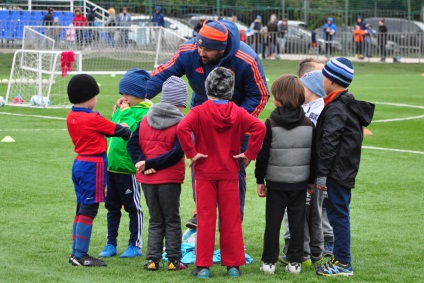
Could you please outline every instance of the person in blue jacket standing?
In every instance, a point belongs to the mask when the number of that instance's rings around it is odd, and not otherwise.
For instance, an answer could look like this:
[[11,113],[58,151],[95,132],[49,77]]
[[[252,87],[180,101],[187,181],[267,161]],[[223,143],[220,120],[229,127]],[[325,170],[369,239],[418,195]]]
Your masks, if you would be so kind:
[[164,16],[164,15],[160,6],[157,6],[155,9],[155,11],[152,16],[152,22],[156,25],[158,26],[165,27]]
[[[205,89],[205,80],[212,70],[218,67],[224,67],[232,71],[235,76],[235,82],[234,93],[231,100],[237,105],[243,108],[252,115],[257,117],[265,106],[269,98],[269,93],[263,68],[260,60],[256,53],[247,45],[239,40],[239,30],[234,23],[224,20],[217,21],[207,20],[196,37],[180,45],[179,49],[170,60],[158,66],[152,73],[147,85],[147,98],[150,99],[160,92],[164,81],[172,75],[179,77],[186,76],[193,91],[191,102],[191,108],[199,105],[208,100]],[[246,187],[246,174],[244,165],[240,164],[239,180],[240,202],[241,217],[243,217]],[[197,227],[197,218],[195,214],[187,223],[186,227],[193,228]],[[249,136],[245,135],[241,148],[240,153],[245,152]]]
[[334,23],[333,18],[329,17],[324,25],[322,29],[322,38],[324,39],[325,43],[325,55],[327,56],[331,56],[332,50],[332,42],[337,32],[337,27]]

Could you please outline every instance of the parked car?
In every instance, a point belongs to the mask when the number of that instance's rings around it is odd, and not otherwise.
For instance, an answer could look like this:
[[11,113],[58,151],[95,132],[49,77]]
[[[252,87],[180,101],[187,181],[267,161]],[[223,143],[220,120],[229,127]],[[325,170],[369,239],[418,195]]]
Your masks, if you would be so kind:
[[[218,15],[198,14],[186,14],[182,16],[182,20],[183,20],[191,24],[192,28],[193,29],[201,19],[212,20],[224,19],[230,21],[233,19],[230,17],[223,16],[221,17],[216,16]],[[249,28],[247,25],[237,20],[236,23],[235,23],[239,30],[243,30],[247,32],[247,36],[248,36],[252,35],[248,32]]]
[[[395,18],[384,18],[386,26],[388,30],[388,40],[398,45],[401,52],[406,52],[410,53],[419,51],[424,52],[424,23],[417,21],[408,21],[407,19]],[[378,23],[380,18],[376,17],[373,17],[364,19],[365,22],[370,24],[376,29],[378,29]]]
[[[355,45],[353,33],[354,28],[349,26],[347,27],[342,27],[338,28],[337,34],[335,39],[340,42],[343,50],[346,50],[347,54],[355,53]],[[364,55],[367,55],[372,57],[379,56],[380,52],[380,47],[377,40],[376,35],[370,38],[369,45],[365,45],[365,48],[370,48],[370,50],[366,51]],[[399,45],[395,42],[391,40],[388,40],[386,47],[387,56],[391,56],[399,52]],[[373,24],[373,29],[376,29],[374,25]]]
[[[306,23],[299,21],[288,21],[288,33],[286,39],[286,48],[288,48],[288,53],[308,53],[308,51],[312,52],[311,48],[312,46],[312,34],[306,27]],[[325,54],[325,42],[322,38],[321,33],[321,29],[315,30],[316,34],[317,47],[319,54]],[[339,41],[338,42],[336,38],[331,44],[332,52],[337,52],[342,50],[342,47]]]

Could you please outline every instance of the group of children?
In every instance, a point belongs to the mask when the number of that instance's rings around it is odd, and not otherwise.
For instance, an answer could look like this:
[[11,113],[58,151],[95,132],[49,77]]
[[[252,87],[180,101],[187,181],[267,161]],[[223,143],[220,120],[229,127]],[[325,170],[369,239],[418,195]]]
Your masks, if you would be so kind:
[[[78,266],[107,266],[102,259],[93,257],[88,254],[92,225],[100,203],[105,200],[108,224],[107,243],[99,257],[108,257],[117,255],[117,239],[122,207],[130,214],[130,239],[122,257],[141,256],[141,234],[143,226],[143,213],[140,206],[140,182],[150,214],[146,270],[157,270],[162,256],[164,238],[169,270],[180,270],[188,268],[181,260],[181,220],[179,215],[180,197],[185,170],[184,153],[195,172],[194,178],[198,218],[195,269],[190,273],[200,278],[209,278],[215,241],[217,206],[219,213],[221,264],[227,267],[228,277],[241,276],[240,266],[246,263],[239,206],[238,174],[240,161],[246,166],[258,156],[255,171],[258,197],[266,197],[266,222],[261,271],[274,274],[279,252],[279,233],[286,207],[291,241],[285,255],[287,261],[286,272],[299,273],[304,260],[305,228],[304,223],[314,223],[315,212],[308,213],[306,208],[314,202],[314,209],[320,210],[324,196],[314,191],[329,191],[325,202],[334,231],[335,244],[334,255],[329,262],[315,267],[318,275],[351,275],[349,207],[350,193],[358,169],[363,127],[371,122],[374,105],[356,100],[346,90],[353,78],[353,67],[348,59],[336,58],[325,64],[323,71],[308,72],[300,78],[292,75],[283,75],[274,82],[271,89],[276,108],[264,123],[230,101],[234,90],[234,73],[223,67],[215,68],[206,78],[205,87],[209,100],[191,110],[185,117],[183,111],[187,104],[188,93],[185,81],[173,76],[163,83],[161,102],[155,105],[144,99],[149,73],[136,69],[128,71],[120,81],[119,91],[122,96],[115,106],[111,122],[93,111],[100,91],[94,78],[85,74],[75,75],[70,81],[68,87],[69,100],[74,104],[67,118],[68,129],[77,154],[72,169],[72,177],[77,197],[77,208],[74,220],[72,252],[68,262]],[[240,153],[240,147],[245,132],[250,134],[247,151]],[[305,251],[314,255],[323,253],[319,243],[318,248]],[[312,243],[312,231],[316,228],[309,228]]]

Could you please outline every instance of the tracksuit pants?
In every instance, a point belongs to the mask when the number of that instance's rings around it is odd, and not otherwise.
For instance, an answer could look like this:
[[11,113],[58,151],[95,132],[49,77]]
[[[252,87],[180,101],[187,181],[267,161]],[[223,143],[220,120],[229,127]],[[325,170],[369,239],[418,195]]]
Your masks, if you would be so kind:
[[107,216],[108,229],[107,238],[107,244],[111,244],[117,247],[117,239],[119,227],[121,219],[121,210],[123,205],[129,216],[129,224],[130,238],[128,243],[140,248],[142,247],[142,239],[141,237],[143,229],[143,213],[140,202],[140,198],[141,198],[139,185],[136,180],[135,175],[110,172],[108,172],[108,183],[105,201],[105,206],[108,211]]
[[195,266],[208,267],[213,265],[213,258],[215,239],[217,212],[217,206],[218,204],[220,227],[220,239],[221,265],[226,266],[240,266],[246,264],[244,249],[240,211],[238,180],[201,180],[195,179],[196,202],[198,217],[197,233],[196,252],[196,257]]

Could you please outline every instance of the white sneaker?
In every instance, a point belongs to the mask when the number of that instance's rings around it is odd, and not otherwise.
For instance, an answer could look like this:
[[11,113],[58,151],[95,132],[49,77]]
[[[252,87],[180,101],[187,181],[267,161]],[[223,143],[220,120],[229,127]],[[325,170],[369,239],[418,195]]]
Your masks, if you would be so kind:
[[301,271],[301,265],[300,263],[292,262],[290,263],[286,266],[285,271],[288,273],[299,274]]
[[263,262],[262,267],[260,267],[260,271],[264,271],[262,272],[267,273],[274,274],[275,270],[275,263],[267,263]]

